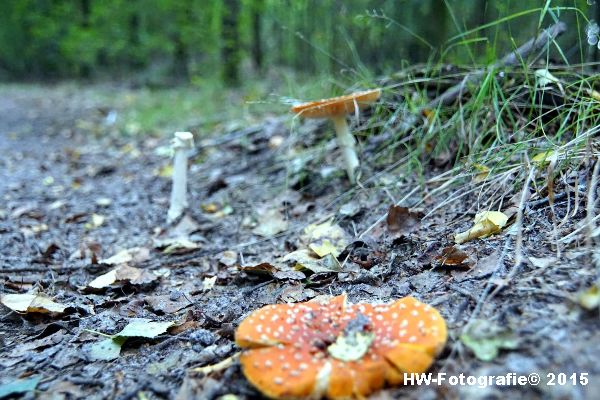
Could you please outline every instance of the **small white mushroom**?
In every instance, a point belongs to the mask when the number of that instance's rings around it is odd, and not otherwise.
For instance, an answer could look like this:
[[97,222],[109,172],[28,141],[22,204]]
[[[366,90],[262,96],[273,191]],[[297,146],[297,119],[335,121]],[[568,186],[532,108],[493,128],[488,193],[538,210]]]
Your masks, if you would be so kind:
[[187,168],[188,152],[193,146],[193,135],[189,132],[176,132],[172,141],[172,148],[174,152],[174,159],[172,181],[173,182],[170,203],[170,207],[168,211],[167,222],[171,223],[183,214],[188,205],[187,198]]

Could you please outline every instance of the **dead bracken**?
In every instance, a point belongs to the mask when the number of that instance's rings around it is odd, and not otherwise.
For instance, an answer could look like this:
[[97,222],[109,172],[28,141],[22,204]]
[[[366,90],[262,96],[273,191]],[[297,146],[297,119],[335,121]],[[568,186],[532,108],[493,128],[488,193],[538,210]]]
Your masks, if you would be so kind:
[[267,396],[278,399],[293,398],[361,398],[387,385],[398,385],[403,383],[404,373],[419,373],[427,370],[446,343],[447,333],[445,321],[436,309],[411,297],[406,297],[389,304],[348,304],[344,295],[302,303],[266,306],[250,314],[240,325],[235,335],[236,343],[245,350],[240,359],[244,374],[251,383]]

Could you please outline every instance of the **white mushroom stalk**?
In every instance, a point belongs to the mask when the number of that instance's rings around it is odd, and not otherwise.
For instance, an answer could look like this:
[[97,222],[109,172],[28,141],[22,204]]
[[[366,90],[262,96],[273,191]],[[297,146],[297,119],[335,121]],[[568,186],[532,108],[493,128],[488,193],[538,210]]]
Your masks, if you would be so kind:
[[188,154],[189,150],[193,148],[193,135],[189,132],[176,132],[172,141],[172,148],[174,152],[174,159],[172,181],[172,189],[170,202],[170,206],[167,217],[167,222],[170,223],[180,217],[188,206],[187,197],[187,168]]
[[343,156],[345,168],[349,179],[352,184],[354,184],[356,180],[356,170],[359,166],[359,161],[355,147],[356,141],[350,131],[345,115],[339,115],[332,117],[337,137],[337,146],[341,149]]
[[356,141],[351,133],[345,116],[352,113],[358,114],[360,110],[372,104],[378,100],[381,94],[381,89],[374,89],[361,92],[358,92],[343,96],[300,104],[292,107],[291,111],[300,116],[307,118],[330,118],[334,123],[337,136],[337,142],[338,146],[342,152],[345,167],[349,180],[352,184],[356,184],[356,171],[360,165],[355,147]]

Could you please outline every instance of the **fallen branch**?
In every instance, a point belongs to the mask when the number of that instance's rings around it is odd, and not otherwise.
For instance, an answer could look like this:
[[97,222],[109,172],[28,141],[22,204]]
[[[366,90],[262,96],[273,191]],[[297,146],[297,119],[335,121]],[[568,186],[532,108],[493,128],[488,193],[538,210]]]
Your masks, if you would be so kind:
[[[468,83],[473,84],[479,82],[483,77],[487,71],[510,66],[518,65],[521,60],[527,58],[531,53],[545,48],[560,35],[566,31],[566,24],[562,22],[561,21],[544,30],[535,38],[533,38],[486,69],[477,71],[466,75],[464,79],[458,84],[448,89],[442,94],[428,103],[423,109],[433,109],[443,105],[448,105],[462,95],[465,87]],[[530,61],[533,62],[541,56],[542,52],[540,52]]]

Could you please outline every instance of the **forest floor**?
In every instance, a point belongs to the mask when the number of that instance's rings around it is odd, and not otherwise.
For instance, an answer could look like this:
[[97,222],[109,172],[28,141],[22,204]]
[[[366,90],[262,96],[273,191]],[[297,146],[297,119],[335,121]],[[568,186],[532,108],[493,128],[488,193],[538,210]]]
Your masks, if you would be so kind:
[[[600,322],[597,309],[590,311],[579,305],[578,294],[595,284],[596,268],[586,243],[586,229],[577,232],[586,216],[586,193],[558,195],[552,210],[545,198],[507,200],[504,210],[522,205],[523,219],[519,229],[513,218],[500,233],[453,247],[454,262],[443,257],[443,249],[454,244],[452,235],[470,228],[479,201],[476,181],[463,188],[458,198],[442,169],[429,164],[420,180],[370,166],[369,146],[365,146],[362,185],[352,187],[337,166],[339,157],[333,141],[321,138],[330,125],[305,121],[290,131],[290,115],[265,117],[261,123],[222,134],[200,137],[190,161],[188,214],[184,221],[168,227],[165,222],[171,188],[166,151],[170,137],[110,135],[114,105],[107,101],[91,100],[86,91],[12,86],[0,88],[0,274],[2,294],[44,293],[65,309],[18,313],[0,305],[0,397],[21,396],[25,398],[214,399],[231,393],[242,399],[261,398],[243,376],[238,362],[206,374],[197,368],[213,365],[239,352],[233,341],[234,330],[247,313],[268,304],[307,301],[319,295],[347,293],[350,302],[384,302],[410,295],[437,308],[446,320],[450,339],[431,371],[471,375],[540,374],[539,385],[472,387],[448,384],[389,388],[372,395],[373,399],[412,398],[512,398],[593,399],[600,390]],[[316,272],[294,270],[280,259],[295,250],[306,248],[305,227],[319,222],[341,227],[346,237],[338,265],[316,268]],[[134,317],[174,323],[167,331],[128,339],[116,355],[98,345],[105,337],[120,332]],[[299,156],[320,148],[321,162],[296,166],[287,155],[292,147],[304,149]],[[401,211],[394,230],[385,223],[389,206],[400,201],[413,209]],[[90,286],[93,280],[118,267],[118,278]],[[123,249],[132,249],[129,260],[109,259]],[[587,183],[592,172],[588,169],[575,172]],[[553,228],[553,211],[559,220],[570,214],[565,223]],[[168,240],[177,233],[187,239]]]

